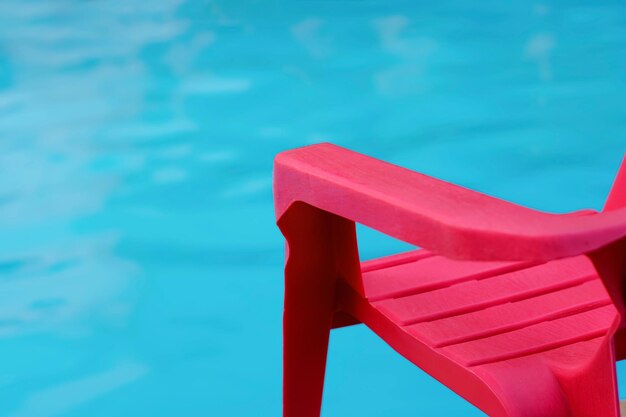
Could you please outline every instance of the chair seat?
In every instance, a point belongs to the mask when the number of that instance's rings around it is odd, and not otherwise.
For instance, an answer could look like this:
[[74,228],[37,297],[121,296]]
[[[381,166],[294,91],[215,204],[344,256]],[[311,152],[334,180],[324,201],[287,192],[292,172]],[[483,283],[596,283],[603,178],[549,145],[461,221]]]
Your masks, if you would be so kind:
[[414,252],[362,263],[363,295],[348,289],[353,300],[343,302],[348,312],[377,332],[391,346],[433,376],[482,408],[479,390],[469,389],[467,380],[476,377],[486,383],[502,377],[490,376],[504,369],[516,378],[523,380],[524,369],[538,363],[556,369],[587,362],[593,359],[617,322],[619,315],[593,265],[586,256],[580,256],[539,264],[512,262],[478,262],[456,261],[420,250]]

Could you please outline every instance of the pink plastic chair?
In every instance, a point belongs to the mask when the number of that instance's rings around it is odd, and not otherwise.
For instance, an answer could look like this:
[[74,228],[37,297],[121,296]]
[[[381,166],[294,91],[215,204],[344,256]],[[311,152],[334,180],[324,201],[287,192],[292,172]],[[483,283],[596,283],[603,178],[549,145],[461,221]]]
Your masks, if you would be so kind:
[[[626,275],[626,163],[622,166],[603,213],[588,211],[559,215],[542,213],[462,188],[327,143],[283,152],[276,157],[274,184],[276,215],[288,245],[285,272],[284,342],[284,417],[318,417],[320,413],[329,331],[337,327],[363,322],[402,355],[490,416],[531,417],[619,417],[615,361],[626,356],[623,286]],[[360,263],[355,228],[357,222],[424,249]]]

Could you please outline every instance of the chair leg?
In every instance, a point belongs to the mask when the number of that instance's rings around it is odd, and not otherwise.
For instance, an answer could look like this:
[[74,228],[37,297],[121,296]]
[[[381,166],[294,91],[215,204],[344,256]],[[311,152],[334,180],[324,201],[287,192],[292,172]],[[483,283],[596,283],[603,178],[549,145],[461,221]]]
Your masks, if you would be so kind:
[[614,349],[611,337],[607,337],[594,359],[582,369],[576,370],[570,370],[565,373],[559,372],[559,379],[569,403],[572,417],[620,417],[619,400],[618,396]]
[[[283,417],[319,417],[320,414],[329,336],[336,308],[335,297],[337,278],[352,274],[351,270],[358,267],[358,258],[355,262],[354,225],[338,217],[304,204],[294,204],[280,220],[279,225],[288,243],[287,263],[285,269],[285,297],[283,331],[284,362],[283,367]],[[345,258],[350,258],[353,262],[347,262]]]
[[570,406],[557,376],[543,359],[535,357],[525,357],[510,361],[506,361],[485,365],[475,372],[487,383],[498,402],[487,396],[482,404],[476,403],[484,412],[493,417],[573,417]]
[[[328,316],[327,311],[314,311],[292,306],[296,308],[286,308],[284,317],[283,376],[283,417],[319,417],[321,408],[329,335],[332,315]],[[290,298],[294,303],[298,297],[292,293]]]

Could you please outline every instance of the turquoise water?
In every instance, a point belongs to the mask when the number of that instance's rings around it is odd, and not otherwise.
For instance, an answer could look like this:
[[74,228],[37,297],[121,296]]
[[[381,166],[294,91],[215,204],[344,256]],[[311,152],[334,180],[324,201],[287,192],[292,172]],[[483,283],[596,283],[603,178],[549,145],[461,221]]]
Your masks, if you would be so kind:
[[[626,146],[626,5],[623,1],[582,2],[444,2],[328,0],[126,1],[2,0],[0,10],[0,417],[199,416],[279,416],[280,412],[282,265],[282,239],[274,225],[271,192],[272,157],[281,150],[321,141],[332,142],[501,197],[541,209],[560,212],[586,207],[600,208]],[[483,415],[394,353],[362,326],[335,331],[331,343],[324,416],[402,416]],[[389,253],[407,246],[362,229],[363,259]]]

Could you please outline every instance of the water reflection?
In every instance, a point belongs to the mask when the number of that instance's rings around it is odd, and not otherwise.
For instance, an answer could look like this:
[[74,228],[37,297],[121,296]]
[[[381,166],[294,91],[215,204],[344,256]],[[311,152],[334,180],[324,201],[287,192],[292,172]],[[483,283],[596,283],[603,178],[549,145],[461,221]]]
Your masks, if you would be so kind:
[[[93,331],[92,324],[103,322],[113,325],[124,322],[132,311],[133,297],[129,297],[137,270],[131,261],[121,259],[112,252],[118,238],[111,236],[98,236],[63,238],[48,236],[49,243],[41,245],[31,240],[18,243],[32,248],[15,251],[4,251],[6,257],[4,263],[12,265],[9,272],[5,267],[0,284],[0,292],[2,300],[0,307],[0,338],[24,336],[34,332],[39,333],[73,335],[90,335]],[[68,238],[80,241],[75,243],[64,241]]]
[[10,414],[11,417],[25,417],[37,415],[42,417],[62,415],[81,405],[121,387],[135,381],[145,375],[148,371],[147,367],[139,363],[122,363],[109,370],[83,378],[62,383],[51,388],[38,391],[29,396],[22,407],[15,412]]

